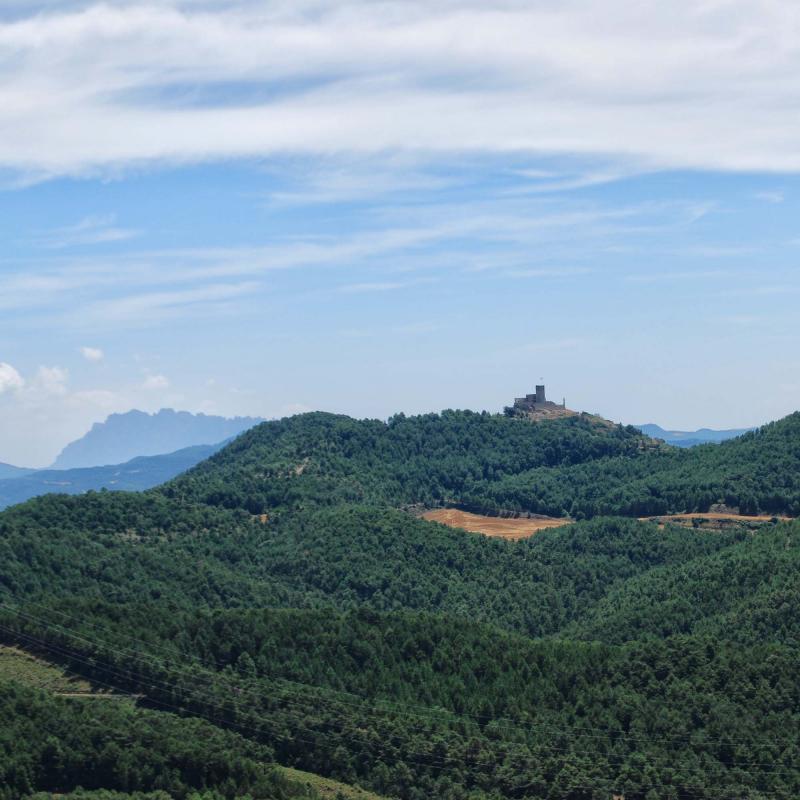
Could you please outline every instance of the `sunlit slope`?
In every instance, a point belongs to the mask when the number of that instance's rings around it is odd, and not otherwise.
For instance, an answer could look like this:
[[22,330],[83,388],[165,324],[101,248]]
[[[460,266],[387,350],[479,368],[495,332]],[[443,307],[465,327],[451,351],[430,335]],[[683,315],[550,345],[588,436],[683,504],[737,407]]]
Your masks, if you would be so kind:
[[95,797],[99,800],[165,800],[169,798],[208,797],[212,798],[257,797],[266,800],[317,800],[320,796],[309,786],[293,782],[268,763],[272,757],[271,749],[200,719],[186,719],[170,713],[135,708],[125,700],[55,696],[46,690],[30,688],[20,681],[0,681],[0,717],[3,721],[4,758],[0,761],[0,796],[4,798],[71,797],[69,790],[83,787],[73,796],[82,800]]
[[221,452],[164,489],[168,494],[255,513],[352,502],[400,506],[414,505],[437,506],[450,504],[484,512],[521,511],[578,518],[612,514],[635,516],[706,510],[718,503],[745,513],[790,514],[800,513],[800,413],[728,442],[683,450],[657,444],[630,427],[615,426],[587,415],[537,423],[495,415],[447,411],[439,415],[393,418],[387,423],[316,413],[264,424],[246,433]]
[[552,634],[582,615],[620,583],[659,566],[677,566],[746,540],[745,533],[702,535],[677,527],[662,531],[655,524],[621,519],[600,519],[543,532],[527,542],[511,542],[463,533],[387,508],[343,506],[279,515],[265,525],[244,512],[183,503],[155,494],[104,493],[82,497],[50,497],[38,499],[0,514],[0,596],[21,599],[84,597],[124,603],[149,599],[179,607],[330,606],[342,609],[363,604],[382,611],[401,609],[439,612],[476,619],[535,636]]
[[495,415],[465,411],[450,411],[414,417],[395,416],[386,423],[376,420],[360,420],[323,413],[313,413],[262,424],[241,436],[228,447],[167,487],[166,492],[218,505],[241,508],[257,513],[276,508],[289,509],[352,502],[398,506],[414,504],[435,505],[458,502],[489,485],[536,468],[552,469],[623,455],[632,458],[655,444],[632,427],[616,426],[588,415],[537,423]]
[[[778,646],[729,648],[717,637],[689,636],[637,642],[617,647],[578,642],[536,641],[464,620],[407,613],[379,614],[366,610],[343,614],[322,610],[247,610],[174,612],[159,606],[134,607],[86,610],[69,604],[50,613],[34,610],[36,620],[25,625],[26,633],[48,638],[48,647],[68,650],[95,679],[113,681],[131,693],[146,693],[152,703],[180,704],[200,719],[190,736],[204,735],[201,718],[220,715],[243,730],[266,733],[280,761],[357,782],[384,793],[405,798],[430,797],[519,798],[519,786],[534,786],[522,797],[572,797],[587,800],[593,795],[565,791],[569,786],[590,784],[606,798],[623,784],[631,797],[696,797],[719,800],[735,797],[794,797],[800,783],[793,758],[796,747],[800,698],[794,650]],[[111,621],[120,612],[131,623],[124,629]]]
[[498,507],[555,515],[565,513],[577,518],[608,514],[640,516],[708,510],[719,504],[746,514],[800,514],[800,412],[755,431],[717,445],[705,445],[686,450],[674,448],[648,449],[632,456],[624,455],[553,469],[533,468],[477,486],[464,500],[489,508]]
[[800,572],[800,522],[764,527],[729,547],[685,561],[678,569],[667,566],[658,566],[616,584],[602,599],[562,631],[564,636],[616,643],[647,637],[666,637],[680,634],[699,633],[744,644],[772,642],[800,646],[800,593],[797,577]]
[[[28,764],[46,762],[48,742],[30,725],[75,730],[68,747],[85,767],[56,776],[60,787],[118,787],[118,771],[107,771],[105,741],[150,741],[170,759],[184,736],[181,765],[191,765],[241,752],[244,778],[268,781],[259,797],[282,791],[269,775],[246,765],[245,743],[213,733],[224,727],[265,751],[263,757],[406,800],[445,798],[587,797],[586,785],[606,796],[708,798],[798,796],[800,779],[795,757],[798,732],[797,628],[800,606],[793,579],[800,571],[799,522],[710,532],[616,517],[595,517],[512,542],[470,534],[419,519],[408,505],[516,503],[509,487],[522,486],[528,506],[546,501],[531,476],[549,475],[555,498],[612,505],[639,480],[653,497],[684,474],[688,489],[716,495],[716,481],[742,482],[792,491],[796,419],[791,418],[726,446],[687,453],[656,446],[640,435],[587,417],[537,424],[487,415],[453,413],[379,423],[315,414],[261,426],[191,472],[161,488],[138,494],[109,492],[39,498],[0,513],[0,626],[6,643],[43,650],[72,673],[142,696],[159,715],[125,720],[111,710],[92,720],[38,697],[0,696]],[[186,785],[191,778],[170,760],[150,771]],[[38,772],[31,789],[54,785]],[[138,787],[152,786],[131,766]],[[173,711],[197,720],[171,722]],[[574,483],[579,472],[594,482]]]

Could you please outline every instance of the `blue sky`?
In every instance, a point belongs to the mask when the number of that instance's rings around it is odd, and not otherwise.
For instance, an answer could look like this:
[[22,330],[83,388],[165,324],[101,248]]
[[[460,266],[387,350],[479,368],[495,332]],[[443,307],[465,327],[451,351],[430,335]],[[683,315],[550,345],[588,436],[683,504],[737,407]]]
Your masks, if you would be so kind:
[[800,14],[789,3],[645,3],[613,13],[598,3],[499,3],[489,12],[472,2],[160,2],[4,4],[0,17],[0,187],[0,462],[48,464],[63,444],[112,411],[169,406],[216,413],[277,416],[313,407],[377,417],[455,407],[498,409],[543,377],[552,396],[615,420],[681,427],[754,425],[796,410],[800,386],[798,178],[800,159],[796,98],[800,82]]

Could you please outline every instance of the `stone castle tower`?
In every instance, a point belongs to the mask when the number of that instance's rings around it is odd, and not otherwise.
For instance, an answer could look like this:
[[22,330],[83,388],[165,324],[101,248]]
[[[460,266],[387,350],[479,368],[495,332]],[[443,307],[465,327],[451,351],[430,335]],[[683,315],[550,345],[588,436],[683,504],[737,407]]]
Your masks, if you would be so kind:
[[528,394],[524,397],[520,398],[515,398],[513,408],[517,410],[526,412],[543,411],[554,411],[558,409],[566,409],[566,403],[559,404],[546,400],[545,384],[535,386],[535,393]]

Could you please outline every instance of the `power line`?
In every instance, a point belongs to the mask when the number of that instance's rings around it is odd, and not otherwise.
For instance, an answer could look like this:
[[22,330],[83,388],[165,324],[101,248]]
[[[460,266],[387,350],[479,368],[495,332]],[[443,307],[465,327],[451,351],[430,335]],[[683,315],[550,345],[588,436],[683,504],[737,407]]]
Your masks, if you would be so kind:
[[[414,764],[430,769],[445,770],[443,769],[458,770],[459,777],[463,778],[463,768],[468,765],[468,759],[451,757],[440,758],[432,754],[408,752],[404,748],[398,747],[393,750],[372,740],[349,738],[350,744],[366,745],[382,754],[402,758],[403,762]],[[183,714],[189,713],[193,716],[201,718],[224,727],[231,727],[268,736],[270,740],[293,742],[299,741],[314,746],[320,743],[316,740],[310,740],[296,735],[286,736],[278,733],[221,719],[184,708],[147,695],[148,701]],[[315,737],[330,741],[329,737],[335,732],[339,738],[331,744],[340,744],[342,740],[346,742],[353,732],[345,732],[344,728],[334,731],[321,733],[314,730]],[[47,650],[69,656],[69,652],[59,648],[54,648],[43,641],[25,634],[15,634],[33,642]],[[119,686],[92,677],[92,680],[108,688],[123,691]],[[94,667],[91,662],[86,661],[75,656],[75,660]],[[425,761],[415,760],[414,755],[424,756]],[[146,687],[149,679],[139,676]],[[528,758],[529,762],[533,761],[535,754],[531,754]],[[510,786],[510,791],[517,791],[518,787]],[[206,703],[213,708],[222,708],[210,703]],[[575,788],[595,789],[598,787],[579,787]],[[110,668],[112,674],[122,674]],[[156,682],[176,688],[175,685]],[[0,626],[9,633],[13,632]],[[505,763],[499,766],[510,766]],[[530,763],[524,766],[529,769]],[[291,719],[291,714],[285,714]]]
[[[434,764],[416,761],[406,753],[401,753],[404,762],[418,764],[427,768],[440,769],[447,769],[447,761],[462,766],[464,760],[451,758],[441,759],[431,756],[428,760],[434,760],[444,766],[438,767]],[[239,725],[228,720],[222,720],[195,712],[191,712],[193,716],[226,727],[237,727],[241,729],[264,733],[263,729]],[[292,742],[298,741],[316,746],[319,742],[293,735],[289,736],[277,734],[273,731],[269,735],[274,739]],[[176,711],[180,714],[186,714],[186,709],[152,697],[148,696],[147,700],[163,707]],[[706,787],[700,787],[672,784],[668,782],[667,784],[679,789],[683,793],[695,794],[706,791]],[[599,787],[597,783],[590,785],[578,784],[570,782],[571,790],[578,789],[589,791],[597,791]],[[47,643],[27,635],[5,629],[9,633],[15,633],[21,637],[38,643],[46,649],[55,650]],[[546,779],[542,777],[541,779],[517,786],[509,786],[509,790],[515,792],[534,786]],[[649,784],[639,784],[637,791],[644,791],[652,788],[656,789],[663,788],[663,784],[655,785]],[[762,796],[779,797],[785,797],[784,793],[779,793],[766,790],[757,790]],[[92,679],[97,683],[113,690],[124,691],[120,687],[97,679]],[[386,754],[391,752],[371,741],[370,745]],[[652,762],[645,762],[645,766],[658,767]],[[318,737],[326,738],[326,734],[314,733]],[[534,759],[535,753],[530,754],[530,760]],[[363,740],[355,740],[359,744],[364,744]],[[464,776],[459,769],[459,778]],[[396,752],[390,755],[397,756]],[[505,763],[500,766],[509,766]],[[343,737],[346,741],[348,737]]]
[[[421,716],[451,721],[473,720],[479,723],[511,723],[505,730],[525,730],[534,727],[547,727],[549,732],[570,736],[578,734],[591,738],[600,738],[607,741],[612,739],[640,743],[651,743],[655,741],[672,744],[685,735],[677,734],[673,737],[656,736],[638,737],[621,730],[611,730],[586,727],[565,729],[553,727],[548,724],[510,718],[448,711],[444,709],[440,711],[430,707],[405,702],[400,708],[375,709],[387,713],[395,713],[408,716]],[[269,678],[269,680],[289,683],[305,691],[345,694],[357,701],[337,699],[337,703],[359,708],[364,712],[363,703],[376,703],[373,698],[365,698],[351,692],[343,692],[293,681],[283,678]],[[45,625],[92,644],[96,643],[62,627],[0,602],[0,607],[29,618],[35,622]],[[123,655],[127,652],[133,658],[163,664],[152,657],[97,639],[113,651]],[[727,737],[723,739],[705,738],[703,743],[727,745],[737,744],[753,745],[752,740]],[[100,629],[98,625],[77,618],[55,609],[47,609],[76,622]],[[119,634],[124,638],[150,647],[155,646],[127,634]],[[207,664],[194,654],[181,654],[208,669]],[[232,665],[212,660],[219,671]],[[310,702],[329,701],[327,698],[313,698]],[[392,701],[381,699],[381,703],[391,705]],[[792,739],[786,746],[793,746],[796,740]],[[168,652],[163,646],[155,645],[164,652]],[[416,714],[410,709],[418,709],[422,713]],[[169,651],[171,658],[176,657],[174,651]],[[31,603],[45,609],[43,604]],[[185,670],[186,666],[180,664],[179,669]],[[761,764],[753,764],[757,766],[770,766]]]
[[[751,774],[756,774],[763,777],[765,773],[761,770],[755,773],[745,768],[749,767],[754,767],[758,766],[770,768],[768,775],[777,775],[782,774],[782,771],[776,770],[774,764],[760,764],[756,762],[741,762],[737,764],[730,765],[719,764],[724,768],[729,769],[733,768]],[[8,606],[4,604],[0,605],[11,611],[23,616],[27,616],[45,627],[53,628],[63,635],[67,635],[90,644],[96,644],[90,640],[78,635],[73,632],[62,629],[58,630],[60,626],[52,624],[32,616],[18,610],[12,609]],[[545,731],[555,731],[561,734],[574,736],[578,733],[583,733],[583,731],[575,730],[566,731],[562,730],[558,731],[546,725],[538,724],[530,725],[518,725],[513,729],[518,732],[524,730],[533,730],[537,729]],[[534,747],[538,750],[547,750],[571,753],[579,755],[583,752],[572,748],[560,748],[554,745],[537,743]],[[180,688],[175,684],[162,681],[155,679],[137,675],[141,683],[150,684],[151,688],[155,688],[154,683],[171,689]],[[312,699],[304,703],[300,703],[291,700],[285,697],[276,698],[276,702],[305,706],[310,703],[319,703],[319,698]],[[424,718],[442,718],[431,715],[415,714],[412,712],[405,712],[401,710],[387,713],[397,713],[400,715],[421,717]],[[359,710],[362,714],[369,713],[380,713],[378,709],[365,709],[362,705],[358,705]],[[124,656],[125,654],[123,650],[114,649],[111,645],[107,645],[112,651]],[[651,743],[651,739],[634,739],[634,737],[627,737],[632,741],[641,741]],[[127,678],[126,674],[112,668],[112,672]],[[204,702],[212,708],[222,709],[222,706],[216,706],[205,700]],[[283,708],[282,713],[291,719],[297,720]],[[133,657],[148,664],[148,660],[139,655]],[[150,660],[163,669],[164,664],[153,659]],[[459,738],[462,738],[460,734],[452,731],[447,731],[451,736],[455,735]],[[341,705],[346,705],[355,706],[358,704],[341,701]],[[604,733],[601,738],[608,742],[609,738],[608,733]],[[730,744],[730,740],[717,740],[726,745]],[[793,771],[789,771],[784,773],[794,776],[797,774]],[[263,696],[258,695],[259,699],[263,700]],[[341,709],[334,709],[333,714]],[[314,689],[318,691],[317,687],[309,687]],[[664,741],[672,741],[665,738]],[[531,747],[526,743],[525,747]],[[427,754],[423,754],[427,757],[430,758]],[[76,654],[66,654],[75,656]],[[712,740],[706,740],[707,743]],[[183,688],[182,691],[187,692]],[[80,657],[77,660],[81,661]]]

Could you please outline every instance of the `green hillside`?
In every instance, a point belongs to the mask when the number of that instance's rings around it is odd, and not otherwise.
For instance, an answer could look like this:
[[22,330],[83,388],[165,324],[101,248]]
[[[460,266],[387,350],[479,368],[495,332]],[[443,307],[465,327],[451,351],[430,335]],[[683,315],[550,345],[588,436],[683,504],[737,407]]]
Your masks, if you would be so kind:
[[[411,800],[529,798],[670,800],[794,797],[800,794],[800,592],[800,522],[709,532],[630,519],[660,503],[659,510],[698,510],[718,501],[747,510],[791,512],[800,480],[800,419],[797,415],[728,443],[685,451],[656,445],[637,432],[586,416],[536,424],[489,414],[449,413],[366,423],[322,413],[259,425],[183,477],[141,495],[107,492],[39,498],[0,513],[0,639],[99,687],[140,697],[137,705],[112,703],[101,718],[0,675],[0,702],[7,725],[0,743],[0,798],[84,790],[211,798],[301,797],[317,789],[289,781],[267,764],[303,770],[386,796]],[[409,508],[444,504],[566,513],[592,518],[513,542],[467,534],[416,518]],[[108,742],[128,741],[138,761],[111,758]],[[56,759],[46,731],[71,731]]]
[[316,413],[260,425],[244,434],[230,446],[168,486],[168,493],[226,507],[247,509],[253,513],[350,502],[387,504],[392,506],[456,504],[482,511],[506,509],[580,518],[613,514],[639,516],[706,510],[717,502],[741,509],[743,513],[800,514],[800,412],[730,441],[683,450],[658,444],[631,427],[614,426],[588,414],[533,424],[523,419],[469,412],[448,411],[438,415],[392,417],[387,423]]
[[618,456],[554,470],[534,469],[503,477],[499,481],[478,487],[470,499],[489,508],[495,506],[554,514],[568,513],[578,518],[607,514],[643,516],[671,513],[707,511],[715,503],[739,509],[744,514],[775,514],[800,515],[800,412],[721,444],[704,445],[685,450],[674,448],[644,451],[639,457]]
[[[135,797],[141,792],[157,792],[152,798],[225,797],[258,797],[273,800],[317,797],[316,792],[291,781],[263,763],[273,758],[270,749],[202,720],[182,718],[177,715],[131,708],[128,704],[54,697],[13,683],[0,683],[0,717],[4,722],[0,743],[3,755],[0,796],[9,800],[29,795],[43,788],[50,793],[75,787],[99,790],[112,789]],[[213,790],[200,796],[192,792],[207,788]],[[88,795],[100,800],[105,794]]]
[[635,456],[647,440],[637,429],[609,425],[587,415],[536,425],[496,415],[449,411],[416,417],[395,416],[386,423],[321,413],[308,414],[256,426],[222,451],[170,485],[167,492],[230,508],[244,508],[255,514],[275,508],[289,509],[352,502],[398,506],[418,503],[432,505],[460,501],[474,488],[537,468],[563,467],[618,455]]

